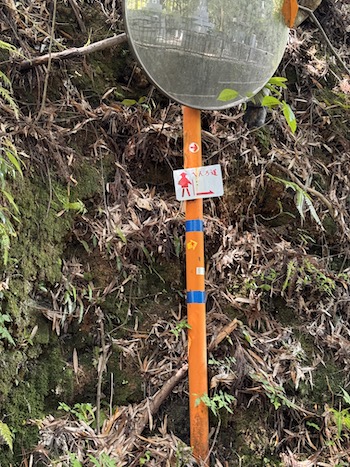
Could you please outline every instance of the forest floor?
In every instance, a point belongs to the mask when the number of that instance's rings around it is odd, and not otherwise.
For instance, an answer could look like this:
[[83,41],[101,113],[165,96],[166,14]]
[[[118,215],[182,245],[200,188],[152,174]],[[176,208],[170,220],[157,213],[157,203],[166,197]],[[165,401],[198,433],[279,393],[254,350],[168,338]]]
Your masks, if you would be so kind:
[[[126,43],[84,56],[23,67],[28,58],[83,46],[123,32],[121,6],[110,0],[90,2],[6,0],[0,12],[1,41],[0,108],[1,254],[0,301],[0,445],[0,466],[187,466],[196,465],[189,446],[186,315],[184,273],[184,206],[175,199],[172,172],[182,166],[182,108],[157,92],[137,66]],[[224,111],[202,111],[203,163],[222,165],[225,189],[223,198],[205,201],[206,275],[210,427],[210,466],[350,466],[350,116],[350,77],[344,64],[349,63],[350,8],[346,0],[324,0],[315,13],[319,24],[309,19],[290,32],[289,44],[276,76],[287,78],[287,88],[279,90],[296,115],[297,129],[292,133],[280,109],[270,110],[262,127],[250,128],[243,122],[244,106]],[[327,40],[336,48],[336,57]]]

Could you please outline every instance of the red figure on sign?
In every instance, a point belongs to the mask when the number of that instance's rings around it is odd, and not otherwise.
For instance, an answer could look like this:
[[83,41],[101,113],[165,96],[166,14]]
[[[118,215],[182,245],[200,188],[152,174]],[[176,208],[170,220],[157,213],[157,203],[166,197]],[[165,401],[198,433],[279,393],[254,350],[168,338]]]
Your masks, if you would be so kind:
[[187,178],[187,176],[185,172],[184,172],[179,176],[181,176],[180,180],[178,182],[182,189],[182,196],[184,196],[186,190],[188,196],[190,196],[189,185],[193,183]]

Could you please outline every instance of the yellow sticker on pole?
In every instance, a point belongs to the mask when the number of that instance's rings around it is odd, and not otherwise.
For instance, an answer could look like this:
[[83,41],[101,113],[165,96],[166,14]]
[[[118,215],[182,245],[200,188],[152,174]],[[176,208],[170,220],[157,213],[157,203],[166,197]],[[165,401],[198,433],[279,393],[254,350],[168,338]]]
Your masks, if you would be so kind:
[[193,249],[191,250],[195,250],[198,244],[199,243],[193,240],[190,240],[187,244],[187,249],[189,250]]

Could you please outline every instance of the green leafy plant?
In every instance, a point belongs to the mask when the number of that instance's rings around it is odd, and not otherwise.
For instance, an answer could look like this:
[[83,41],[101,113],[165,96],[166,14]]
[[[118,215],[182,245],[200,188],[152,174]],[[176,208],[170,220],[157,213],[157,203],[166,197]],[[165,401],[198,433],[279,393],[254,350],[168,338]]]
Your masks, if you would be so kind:
[[232,356],[227,356],[223,359],[219,360],[211,356],[208,360],[208,365],[212,365],[220,368],[224,371],[230,372],[231,370],[232,365],[236,364],[236,359]]
[[125,235],[122,230],[118,227],[115,227],[115,232],[122,242],[125,244],[127,243],[127,239]]
[[[81,296],[78,296],[77,290],[75,286],[67,281],[66,286],[66,290],[64,294],[63,301],[63,307],[64,313],[62,318],[61,325],[63,326],[66,320],[67,316],[79,316],[79,323],[82,321],[84,313],[84,305]],[[89,293],[89,298],[90,296],[91,288],[90,286]],[[83,294],[86,293],[86,291],[83,291]]]
[[254,373],[255,374],[251,374],[251,378],[257,382],[261,383],[263,389],[266,395],[276,410],[283,405],[290,408],[295,408],[296,406],[293,402],[288,399],[285,393],[283,386],[276,383],[270,380],[266,375]]
[[[282,99],[282,94],[281,89],[287,89],[286,85],[287,79],[282,77],[272,77],[259,92],[250,99],[254,104],[269,108],[270,109],[275,109],[279,108],[282,112],[288,125],[293,133],[295,133],[297,126],[296,118],[290,106],[286,101]],[[235,99],[239,94],[236,90],[227,88],[223,89],[217,98],[217,100],[225,102]]]
[[89,459],[93,466],[98,467],[117,467],[116,461],[110,457],[110,456],[105,453],[101,453],[98,459],[94,456],[90,454],[88,454]]
[[177,322],[174,328],[169,331],[176,336],[177,339],[181,333],[183,329],[190,329],[191,327],[187,322],[186,320],[182,320],[178,322]]
[[278,275],[276,270],[272,268],[267,271],[258,274],[254,274],[253,278],[246,279],[244,283],[246,290],[256,290],[267,291],[265,292],[271,291],[273,287],[273,283],[277,280]]
[[336,287],[336,283],[332,278],[328,277],[320,270],[313,264],[307,259],[304,259],[302,267],[304,271],[303,285],[310,285],[312,284],[316,286],[319,291],[324,293],[332,297],[334,291]]
[[312,428],[320,433],[321,429],[320,425],[314,422],[308,421],[306,421],[306,425],[311,428]]
[[88,424],[92,424],[95,420],[95,411],[93,406],[89,403],[77,403],[72,407],[63,402],[59,402],[58,410],[62,410],[73,415],[79,420],[83,421]]
[[292,189],[296,193],[296,197],[295,204],[296,202],[296,207],[301,217],[302,221],[305,219],[305,206],[309,211],[311,216],[319,226],[323,229],[322,223],[313,205],[312,199],[309,194],[296,183],[276,177],[270,174],[267,174],[268,178],[277,183],[281,183],[287,188]]
[[140,456],[139,463],[140,466],[146,465],[150,460],[151,458],[151,453],[148,449],[141,458]]
[[[88,454],[88,457],[92,465],[96,467],[117,467],[116,461],[110,457],[110,456],[105,453],[101,453],[98,458],[97,458],[91,454]],[[83,465],[74,453],[69,453],[70,465],[72,467],[82,467]]]
[[69,453],[70,463],[70,467],[82,467],[82,465],[78,458],[77,458],[76,454],[72,453]]
[[201,402],[205,404],[211,411],[216,417],[220,416],[220,410],[223,409],[232,414],[233,412],[231,405],[236,401],[235,397],[228,393],[220,390],[212,396],[205,394],[199,397],[195,401],[195,406],[198,406]]
[[178,440],[175,453],[175,462],[174,467],[183,467],[192,464],[191,460],[192,454],[193,456],[192,448],[188,446],[184,443],[182,441]]
[[282,292],[283,294],[290,285],[291,281],[291,280],[294,276],[296,271],[297,265],[297,263],[295,259],[291,260],[290,260],[287,265],[286,277],[282,286]]
[[1,421],[0,422],[0,442],[1,440],[11,449],[9,450],[13,451],[13,440],[14,436],[7,424]]
[[[349,434],[346,432],[350,432],[350,407],[345,407],[347,408],[336,410],[338,409],[330,408],[328,409],[332,416],[337,428],[337,439],[341,439],[342,435]],[[343,401],[350,406],[350,395],[345,389],[341,388]]]
[[83,215],[87,212],[86,208],[83,202],[79,199],[78,198],[75,202],[70,200],[70,195],[69,190],[67,194],[56,192],[55,193],[62,206],[63,209],[57,213],[57,217],[61,216],[65,213],[70,211],[74,211],[78,213]]
[[9,43],[4,41],[0,40],[0,49],[6,50],[10,52],[15,52],[17,51],[16,47]]
[[14,340],[10,333],[6,327],[6,323],[10,323],[12,321],[11,317],[7,314],[2,314],[0,311],[0,339],[5,340],[14,346],[15,344]]
[[0,96],[4,102],[8,104],[9,106],[13,111],[17,119],[19,113],[17,104],[12,96],[13,92],[11,83],[7,76],[0,70]]
[[305,259],[300,263],[294,258],[288,262],[285,279],[282,285],[282,294],[291,286],[292,282],[296,288],[301,289],[308,286],[311,286],[319,292],[332,297],[337,284],[334,279],[330,277],[328,277],[309,260]]
[[[62,275],[62,279],[58,287],[54,297],[54,306],[58,313],[59,318],[56,323],[56,332],[60,333],[60,327],[66,329],[69,324],[74,320],[78,320],[79,324],[83,321],[84,314],[88,311],[92,304],[96,303],[97,298],[94,285],[91,280],[91,276],[89,273],[83,274],[77,274],[71,262],[63,261]],[[41,291],[47,294],[48,292],[46,288],[47,287],[39,286]]]
[[[14,113],[17,119],[19,113],[18,106],[16,102],[13,97],[13,91],[11,82],[9,78],[5,74],[5,73],[0,70],[0,96],[6,105],[7,104]],[[17,52],[16,47],[4,41],[0,40],[0,49],[5,50],[9,52]]]
[[133,99],[129,99],[127,98],[122,100],[121,104],[126,106],[128,107],[135,106],[133,105],[138,106],[150,113],[152,109],[156,109],[156,104],[154,100],[146,96],[142,96],[137,100]]
[[296,118],[289,104],[285,100],[281,99],[282,95],[281,89],[285,89],[288,87],[286,85],[287,79],[282,77],[272,77],[264,87],[269,93],[269,95],[265,95],[261,100],[261,105],[270,109],[274,109],[278,108],[281,109],[288,125],[293,133],[295,133],[297,126]]

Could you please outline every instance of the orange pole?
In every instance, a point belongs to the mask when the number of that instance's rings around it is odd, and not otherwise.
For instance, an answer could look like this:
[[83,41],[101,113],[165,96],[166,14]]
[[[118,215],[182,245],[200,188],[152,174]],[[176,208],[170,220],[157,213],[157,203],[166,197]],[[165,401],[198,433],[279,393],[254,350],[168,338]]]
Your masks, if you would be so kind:
[[[204,466],[209,466],[209,430],[208,407],[202,402],[197,406],[195,400],[208,393],[207,368],[206,316],[205,297],[205,280],[203,214],[203,199],[187,200],[185,206],[186,230],[186,274],[188,323],[190,327],[188,331],[189,394],[190,422],[190,438],[195,458]],[[201,116],[200,111],[187,107],[183,107],[184,157],[184,168],[202,167],[201,132]]]

